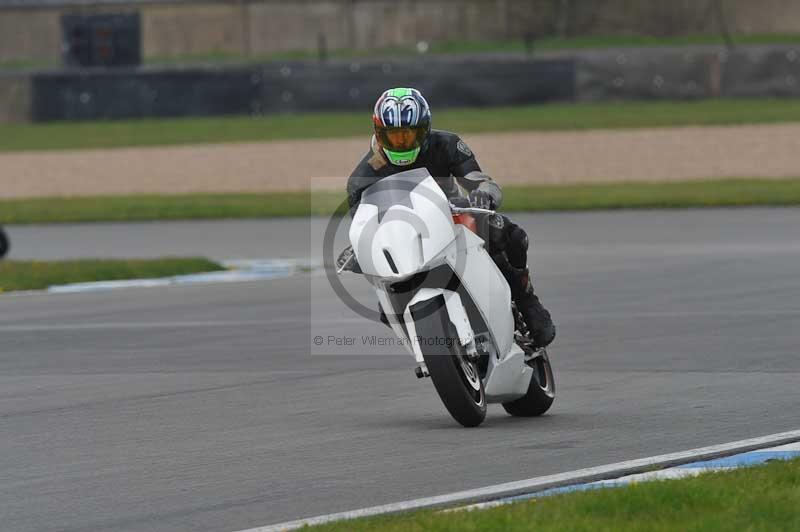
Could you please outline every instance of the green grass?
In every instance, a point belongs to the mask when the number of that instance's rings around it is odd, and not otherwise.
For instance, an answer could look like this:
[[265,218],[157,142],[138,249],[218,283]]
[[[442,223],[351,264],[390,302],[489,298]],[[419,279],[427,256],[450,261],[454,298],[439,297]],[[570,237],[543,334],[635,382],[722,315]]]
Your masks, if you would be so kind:
[[0,72],[4,71],[15,71],[33,69],[46,69],[58,67],[59,65],[57,61],[48,59],[15,59],[11,60],[0,61]]
[[315,194],[313,199],[314,207],[312,211],[312,196],[306,192],[290,192],[265,194],[201,194],[166,196],[148,195],[97,197],[48,198],[0,200],[0,223],[9,224],[112,221],[182,220],[198,219],[253,218],[299,216],[332,213],[343,198],[343,194],[333,193]]
[[424,531],[447,532],[585,531],[589,532],[602,531],[626,532],[643,531],[705,531],[714,532],[724,530],[779,531],[800,530],[800,459],[717,473],[711,473],[688,479],[647,482],[620,488],[556,495],[486,510],[444,513],[436,511],[426,511],[342,522],[303,529],[324,532],[359,532],[363,531],[406,532]]
[[55,285],[83,282],[154,278],[224,270],[222,266],[205,258],[167,258],[147,260],[81,260],[59,261],[0,261],[0,291],[33,290],[42,289]]
[[[719,45],[726,44],[722,35],[688,35],[668,37],[661,37],[641,35],[600,35],[602,36],[545,37],[534,40],[533,51],[560,51],[630,47],[675,46]],[[151,57],[145,59],[147,64],[162,65],[201,63],[254,63],[284,60],[310,60],[317,59],[319,55],[317,50],[292,50],[277,53],[249,56],[238,53],[215,51],[204,53],[184,55]],[[436,41],[429,43],[427,55],[458,54],[505,53],[527,53],[528,49],[523,39],[497,41],[473,40]],[[409,45],[367,49],[346,49],[328,50],[327,57],[335,59],[345,59],[412,56],[420,53],[414,43]],[[800,34],[767,34],[733,35],[734,44],[746,45],[757,44],[800,44]]]
[[[344,192],[291,192],[260,194],[206,194],[163,196],[139,196],[50,198],[0,200],[0,223],[7,224],[201,219],[258,218],[321,215],[330,215],[336,211],[343,212]],[[504,187],[504,212],[644,208],[676,208],[742,206],[781,206],[800,205],[800,178],[784,180],[758,179],[742,179],[665,183],[627,183],[580,185],[537,185]]]
[[[533,42],[534,50],[546,50],[550,51],[634,47],[671,46],[726,45],[723,35],[688,35],[668,37],[661,37],[641,35],[627,35],[593,36],[562,37],[544,37]],[[510,41],[458,41],[431,43],[430,53],[469,53],[492,52],[522,52],[527,51],[525,44],[521,39]],[[779,44],[800,44],[800,34],[753,34],[751,35],[732,35],[735,44],[746,45]]]
[[[0,124],[0,151],[112,148],[131,146],[160,146],[185,144],[327,138],[355,136],[367,137],[371,131],[370,110],[364,112],[281,114],[258,117],[233,117],[137,120],[35,124]],[[556,104],[501,108],[441,110],[433,112],[435,128],[457,131],[462,134],[491,132],[608,129],[685,126],[734,125],[764,123],[800,122],[800,100],[721,99],[692,102],[643,102]]]
[[504,187],[504,211],[591,210],[598,209],[673,208],[754,206],[781,206],[800,205],[800,178],[787,180],[761,179],[739,179],[686,182],[567,185],[517,186]]

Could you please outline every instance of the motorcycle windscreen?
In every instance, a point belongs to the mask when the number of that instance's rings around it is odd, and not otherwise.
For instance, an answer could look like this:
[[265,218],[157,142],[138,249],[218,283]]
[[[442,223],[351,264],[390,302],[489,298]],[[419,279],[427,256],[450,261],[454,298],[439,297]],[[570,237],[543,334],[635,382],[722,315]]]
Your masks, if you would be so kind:
[[441,255],[442,251],[456,238],[447,197],[425,169],[414,169],[381,179],[364,191],[350,229],[350,240],[361,268],[365,274],[383,277],[408,276],[424,269],[427,264]]

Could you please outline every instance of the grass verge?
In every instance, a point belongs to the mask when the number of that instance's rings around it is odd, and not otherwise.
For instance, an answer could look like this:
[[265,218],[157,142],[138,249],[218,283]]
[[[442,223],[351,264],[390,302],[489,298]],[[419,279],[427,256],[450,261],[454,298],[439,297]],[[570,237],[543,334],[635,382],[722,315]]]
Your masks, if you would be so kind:
[[332,214],[343,199],[343,193],[328,192],[314,193],[312,209],[312,196],[307,192],[282,192],[263,194],[197,194],[168,196],[148,195],[93,197],[47,198],[0,200],[0,224],[59,223],[111,221],[118,222],[138,221],[283,217]]
[[[283,114],[255,117],[227,117],[28,124],[0,124],[0,151],[16,151],[160,146],[188,144],[330,138],[368,135],[371,129],[368,109],[362,112]],[[690,102],[638,102],[555,104],[499,108],[442,110],[435,113],[434,127],[466,133],[573,130],[689,126],[730,125],[800,122],[800,100],[721,99]]]
[[781,206],[800,205],[800,178],[783,180],[769,179],[739,179],[658,183],[633,183],[504,187],[504,211],[539,211],[656,208],[732,207],[741,206]]
[[59,261],[0,261],[0,292],[23,290],[37,290],[56,285],[83,282],[157,278],[180,275],[225,270],[221,265],[203,258],[167,258],[147,260],[81,260]]
[[731,530],[800,530],[800,459],[717,473],[711,473],[688,479],[647,482],[620,488],[596,490],[545,497],[534,501],[513,504],[486,510],[444,513],[428,511],[350,521],[308,528],[318,532],[359,531],[411,532],[416,531],[464,531],[507,532],[536,530],[541,531],[672,531],[681,530],[704,531]]
[[[541,51],[565,51],[569,50],[669,46],[726,45],[723,35],[706,35],[696,34],[667,37],[640,35],[590,35],[570,37],[544,37],[536,39],[532,44],[534,53]],[[217,52],[183,55],[151,57],[145,59],[147,64],[160,65],[203,63],[231,63],[240,64],[287,60],[314,60],[319,58],[318,50],[294,50],[269,54],[248,56],[244,54]],[[501,53],[530,53],[529,47],[523,39],[507,40],[462,40],[436,41],[428,43],[426,55]],[[417,43],[399,46],[365,49],[336,49],[327,51],[327,58],[346,59],[419,56]],[[777,34],[732,35],[734,43],[740,45],[800,44],[800,34]]]
[[[542,37],[533,41],[533,51],[557,51],[635,47],[672,46],[725,45],[725,38],[721,35],[707,34],[696,34],[665,37],[642,35],[590,35],[570,37]],[[184,54],[144,57],[144,63],[149,65],[232,64],[246,64],[287,60],[315,60],[319,58],[318,50],[290,50],[271,54],[253,55],[212,51],[206,53]],[[429,42],[426,55],[500,53],[530,53],[529,47],[523,39],[507,40],[459,40]],[[412,57],[420,54],[416,43],[403,46],[363,49],[336,49],[327,51],[327,57],[338,59],[377,58],[388,57]],[[739,45],[800,44],[800,33],[768,33],[764,34],[733,35],[732,40]],[[34,68],[56,68],[60,66],[58,61],[47,59],[0,60],[0,72]]]
[[[326,215],[343,212],[344,192],[283,192],[262,194],[209,194],[162,196],[151,195],[99,197],[47,198],[0,200],[0,224],[63,223],[113,221],[119,222],[165,220],[256,218]],[[783,180],[759,179],[740,179],[663,183],[633,183],[566,185],[505,186],[503,212],[613,209],[754,206],[783,206],[800,205],[800,178]]]

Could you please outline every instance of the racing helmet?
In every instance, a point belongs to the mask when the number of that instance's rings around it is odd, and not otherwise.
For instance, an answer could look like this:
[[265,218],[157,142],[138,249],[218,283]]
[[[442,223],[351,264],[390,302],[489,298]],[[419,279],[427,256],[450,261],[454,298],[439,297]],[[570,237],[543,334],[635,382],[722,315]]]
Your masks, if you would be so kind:
[[403,166],[413,164],[422,150],[426,149],[431,130],[431,113],[428,103],[418,90],[411,88],[394,88],[386,91],[379,97],[374,107],[373,122],[376,140],[391,164],[398,166]]

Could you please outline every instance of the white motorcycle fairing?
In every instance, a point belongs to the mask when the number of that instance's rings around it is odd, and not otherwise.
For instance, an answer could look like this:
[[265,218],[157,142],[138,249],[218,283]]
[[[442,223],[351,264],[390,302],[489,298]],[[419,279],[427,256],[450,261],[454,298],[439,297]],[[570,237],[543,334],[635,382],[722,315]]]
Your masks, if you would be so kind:
[[395,333],[401,338],[422,369],[425,364],[412,309],[423,302],[442,297],[446,314],[466,352],[474,356],[481,355],[489,359],[482,377],[486,402],[507,402],[522,397],[528,390],[533,371],[524,361],[525,353],[514,340],[515,324],[512,312],[510,290],[504,277],[484,248],[482,239],[462,225],[454,224],[448,199],[426,169],[415,169],[384,178],[365,190],[351,224],[349,235],[360,269],[371,283]]

